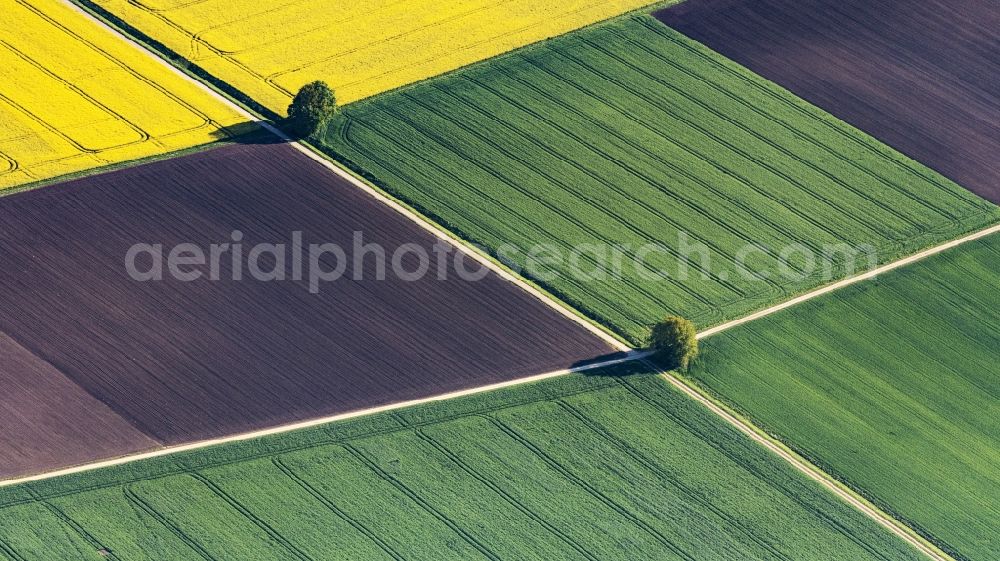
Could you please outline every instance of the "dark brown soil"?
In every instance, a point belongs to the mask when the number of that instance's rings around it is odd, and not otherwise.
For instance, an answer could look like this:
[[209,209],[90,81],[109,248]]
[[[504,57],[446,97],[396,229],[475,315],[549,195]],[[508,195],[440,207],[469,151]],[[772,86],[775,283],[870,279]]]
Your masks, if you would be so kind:
[[88,394],[53,367],[30,352],[5,334],[0,333],[0,452],[0,479],[12,478],[52,468],[86,463],[100,459],[155,448],[157,444],[112,411],[105,405]]
[[658,19],[775,82],[994,202],[1000,202],[1000,2],[989,0],[691,0],[656,13]]
[[[322,286],[320,294],[310,294],[306,282],[233,281],[230,260],[222,259],[221,280],[138,282],[126,275],[125,256],[131,245],[142,242],[170,247],[183,241],[203,247],[228,241],[233,230],[243,231],[246,251],[257,242],[290,243],[293,230],[303,231],[305,242],[337,243],[349,249],[354,231],[392,251],[406,242],[430,248],[435,238],[398,214],[286,145],[232,146],[88,178],[0,199],[0,230],[7,241],[0,246],[0,328],[151,437],[168,444],[229,434],[492,383],[565,367],[612,351],[604,342],[493,273],[478,282],[461,281],[451,269],[445,282],[430,274],[415,283],[398,279],[353,281],[351,265],[343,279]],[[6,353],[0,360],[0,371],[11,368]],[[374,259],[364,267],[374,273]]]

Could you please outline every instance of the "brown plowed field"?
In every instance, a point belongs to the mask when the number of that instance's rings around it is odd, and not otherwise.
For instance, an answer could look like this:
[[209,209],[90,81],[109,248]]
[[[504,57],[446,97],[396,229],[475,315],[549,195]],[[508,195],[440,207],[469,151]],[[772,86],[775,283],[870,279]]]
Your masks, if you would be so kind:
[[658,19],[734,60],[949,177],[987,199],[1000,203],[1000,2],[989,0],[691,0],[656,13]]
[[158,443],[147,437],[67,378],[60,372],[0,331],[0,479],[32,473],[51,466],[78,464],[157,447]]
[[[15,242],[0,245],[0,328],[151,437],[168,444],[213,437],[482,385],[565,367],[612,351],[604,342],[493,273],[477,282],[459,280],[449,264],[448,281],[438,281],[435,273],[410,283],[390,274],[387,280],[350,281],[354,267],[349,265],[344,277],[311,295],[306,282],[234,281],[230,259],[221,259],[221,280],[138,282],[126,275],[125,255],[134,243],[164,244],[165,250],[182,241],[202,247],[229,241],[233,230],[243,231],[245,253],[257,242],[290,244],[292,232],[302,230],[305,242],[336,243],[350,250],[354,231],[392,251],[407,242],[430,248],[435,238],[403,217],[286,145],[232,146],[88,178],[0,199],[0,231]],[[364,261],[368,274],[374,272],[374,258]],[[9,367],[6,353],[0,360],[0,371]]]

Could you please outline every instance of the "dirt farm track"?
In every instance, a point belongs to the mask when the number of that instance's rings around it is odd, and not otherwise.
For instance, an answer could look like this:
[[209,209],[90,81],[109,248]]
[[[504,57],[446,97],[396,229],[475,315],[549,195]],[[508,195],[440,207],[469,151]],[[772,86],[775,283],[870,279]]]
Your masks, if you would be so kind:
[[659,20],[769,79],[990,200],[1000,203],[1000,14],[996,0],[849,0],[837,3],[826,0],[699,0],[668,8],[657,13]]
[[[203,248],[229,240],[234,229],[243,232],[245,248],[260,242],[288,243],[293,231],[303,230],[304,243],[335,243],[349,249],[354,231],[392,251],[405,242],[430,248],[433,236],[285,144],[231,146],[0,198],[0,232],[19,243],[0,243],[0,345],[0,376],[6,387],[24,385],[17,377],[43,375],[58,421],[36,424],[18,408],[34,407],[28,398],[0,401],[1,446],[16,453],[0,460],[0,477],[53,467],[54,459],[23,444],[42,438],[44,443],[98,438],[90,455],[110,456],[162,444],[177,444],[452,391],[562,368],[612,351],[604,342],[494,273],[477,282],[462,281],[453,273],[443,282],[430,275],[421,280],[352,281],[350,264],[343,279],[323,286],[318,294],[310,294],[306,282],[233,282],[230,261],[222,258],[221,280],[138,282],[127,276],[124,258],[131,245],[193,243]],[[65,455],[73,461],[93,460],[83,452]]]

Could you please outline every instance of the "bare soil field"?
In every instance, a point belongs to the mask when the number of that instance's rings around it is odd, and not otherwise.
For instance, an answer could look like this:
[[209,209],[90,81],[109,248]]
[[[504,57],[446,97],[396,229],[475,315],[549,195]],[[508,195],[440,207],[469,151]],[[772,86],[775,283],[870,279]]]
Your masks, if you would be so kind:
[[77,464],[157,447],[158,443],[146,436],[67,378],[59,371],[0,331],[0,452],[0,479],[31,473],[53,464]]
[[1000,202],[1000,5],[994,0],[755,0],[693,0],[654,14],[664,23],[701,42],[938,171],[993,202]]
[[[0,232],[19,243],[0,243],[0,328],[153,439],[172,445],[467,388],[554,370],[613,351],[603,341],[493,273],[476,282],[458,279],[453,259],[446,259],[446,280],[438,280],[439,257],[431,251],[433,236],[290,147],[279,144],[231,146],[0,198]],[[247,253],[256,243],[291,244],[293,232],[303,231],[303,243],[335,243],[350,251],[354,232],[363,232],[364,242],[382,244],[390,254],[407,242],[428,249],[432,273],[410,283],[390,273],[384,281],[374,280],[375,258],[364,259],[365,280],[354,281],[350,252],[344,277],[311,294],[307,280],[274,282],[252,281],[245,265],[243,281],[235,281],[229,252],[220,262],[219,280],[180,281],[168,274],[163,281],[137,282],[126,273],[126,254],[135,243],[162,244],[164,256],[177,243],[191,243],[201,248],[232,241],[233,230],[240,230]],[[0,359],[0,373],[11,368],[6,352]],[[416,269],[415,258],[403,260],[409,271]],[[14,370],[33,377],[31,369]],[[334,268],[328,254],[324,267]]]

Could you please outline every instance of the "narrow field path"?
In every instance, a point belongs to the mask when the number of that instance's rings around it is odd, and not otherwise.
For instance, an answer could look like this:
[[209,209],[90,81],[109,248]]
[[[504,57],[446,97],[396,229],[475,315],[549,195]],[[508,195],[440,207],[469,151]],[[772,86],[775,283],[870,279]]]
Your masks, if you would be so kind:
[[957,239],[932,247],[912,255],[876,268],[868,272],[844,279],[752,314],[702,331],[697,334],[699,339],[707,337],[746,323],[756,320],[859,282],[872,279],[882,274],[913,263],[956,247],[982,238],[1000,232],[1000,223]]
[[[432,397],[346,413],[234,436],[182,445],[9,481],[0,482],[1,487],[48,479],[216,445],[268,436],[351,418],[528,383],[565,375],[648,358],[649,352],[633,349],[617,338],[461,241],[440,229],[400,203],[388,197],[302,143],[294,141],[277,128],[241,107],[201,82],[185,74],[140,44],[98,19],[69,0],[62,0],[65,4],[96,24],[110,31],[165,66],[235,109],[248,120],[257,123],[301,152],[402,214],[438,238],[450,241],[471,257],[601,338],[624,353],[618,357],[577,367],[450,393]],[[707,408],[744,434],[783,459],[799,471],[822,485],[842,499],[935,561],[954,561],[952,558],[921,538],[910,528],[879,509],[785,446],[769,437],[754,425],[728,411],[705,393],[672,374],[664,373],[663,377],[679,390]],[[698,338],[704,338],[780,311],[961,245],[1000,232],[999,224],[957,239],[941,244],[859,275],[833,283],[750,315],[700,332]]]
[[771,438],[753,424],[734,415],[721,406],[712,398],[691,384],[670,373],[664,372],[661,376],[677,389],[704,406],[752,440],[783,459],[797,470],[816,482],[930,558],[936,561],[955,561],[953,558],[922,538],[913,530],[861,497],[859,494],[843,486],[827,473],[800,456],[778,441]]
[[650,353],[646,351],[632,350],[606,360],[598,361],[567,369],[558,370],[526,377],[419,399],[401,402],[288,424],[261,430],[180,445],[160,448],[152,451],[125,456],[10,480],[0,481],[0,488],[39,481],[106,468],[198,449],[285,433],[317,426],[424,404],[456,398],[544,380],[551,378],[608,367],[649,357]]

